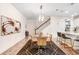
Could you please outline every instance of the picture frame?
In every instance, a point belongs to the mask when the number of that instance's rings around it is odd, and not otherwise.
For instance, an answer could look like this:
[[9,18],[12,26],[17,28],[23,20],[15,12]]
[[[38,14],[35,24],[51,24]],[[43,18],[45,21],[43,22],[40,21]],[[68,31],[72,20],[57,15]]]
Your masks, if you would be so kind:
[[6,35],[7,35],[20,32],[21,28],[21,23],[19,21],[11,19],[11,18],[4,16],[0,16],[0,34],[1,36]]

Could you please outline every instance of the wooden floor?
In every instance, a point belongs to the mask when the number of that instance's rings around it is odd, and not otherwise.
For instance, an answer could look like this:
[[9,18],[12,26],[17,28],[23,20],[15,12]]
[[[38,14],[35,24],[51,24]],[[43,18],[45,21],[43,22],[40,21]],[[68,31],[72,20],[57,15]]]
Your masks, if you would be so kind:
[[16,55],[23,47],[28,41],[29,39],[28,38],[24,38],[24,39],[20,41],[10,48],[2,53],[0,55]]
[[[19,42],[15,45],[6,51],[1,54],[2,55],[16,55],[18,53],[20,53],[18,52],[22,49],[29,39],[27,40],[28,39],[23,39],[23,40]],[[55,38],[52,39],[52,40],[54,44],[60,48],[66,55],[78,55],[79,53],[78,54],[79,50],[75,50],[71,48],[64,48],[64,46],[59,44]],[[17,49],[17,47],[18,47],[18,48]]]
[[[58,43],[55,37],[54,39],[51,40],[63,51],[66,55],[78,55],[78,53],[75,49],[71,48],[65,48],[69,46],[65,44],[60,44],[59,41]],[[66,47],[63,46],[65,45]]]

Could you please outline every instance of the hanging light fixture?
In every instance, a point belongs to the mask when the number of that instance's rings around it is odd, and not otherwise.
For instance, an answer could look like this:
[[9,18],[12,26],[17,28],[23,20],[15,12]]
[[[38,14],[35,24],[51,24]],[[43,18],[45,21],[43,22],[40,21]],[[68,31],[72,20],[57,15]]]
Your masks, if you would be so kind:
[[40,10],[39,21],[43,21],[44,19],[43,12],[42,14],[43,5],[41,3],[40,8]]

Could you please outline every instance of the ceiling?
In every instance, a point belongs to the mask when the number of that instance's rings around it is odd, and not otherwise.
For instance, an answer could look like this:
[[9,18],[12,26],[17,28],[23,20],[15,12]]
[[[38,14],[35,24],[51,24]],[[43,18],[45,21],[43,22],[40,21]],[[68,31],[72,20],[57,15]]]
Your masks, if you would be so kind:
[[[69,17],[75,15],[79,15],[79,4],[77,3],[42,3],[42,7],[43,5],[42,10],[42,14],[45,16],[64,16]],[[13,3],[12,5],[16,7],[17,10],[18,8],[18,12],[19,11],[28,19],[33,19],[31,20],[35,19],[39,19],[38,18],[41,13],[40,7],[41,3]]]

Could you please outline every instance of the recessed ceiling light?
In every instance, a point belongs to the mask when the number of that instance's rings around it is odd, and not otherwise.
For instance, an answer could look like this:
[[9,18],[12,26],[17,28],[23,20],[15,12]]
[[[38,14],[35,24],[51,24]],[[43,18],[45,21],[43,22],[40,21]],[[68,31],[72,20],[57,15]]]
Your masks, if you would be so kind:
[[70,16],[73,17],[79,14],[75,13]]
[[73,15],[72,13],[71,17],[75,16]]
[[70,3],[70,5],[74,5],[76,3]]
[[65,13],[69,13],[69,11],[65,11]]
[[59,9],[56,9],[56,11],[59,11]]

